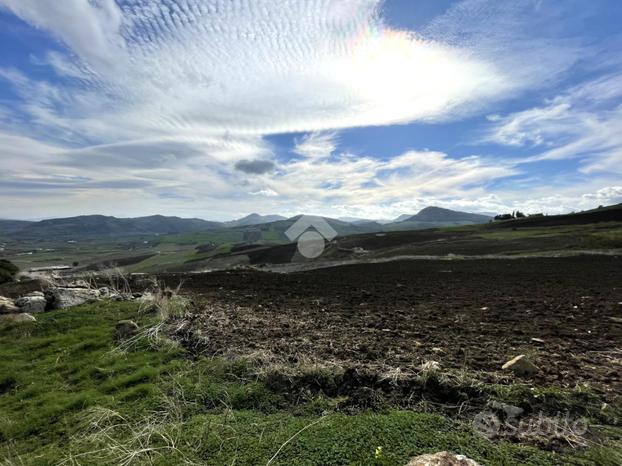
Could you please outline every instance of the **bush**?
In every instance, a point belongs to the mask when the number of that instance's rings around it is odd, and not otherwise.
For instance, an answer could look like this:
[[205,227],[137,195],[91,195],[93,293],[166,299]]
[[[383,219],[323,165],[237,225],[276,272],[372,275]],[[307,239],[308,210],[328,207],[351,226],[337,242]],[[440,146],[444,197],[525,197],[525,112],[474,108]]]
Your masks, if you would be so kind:
[[17,266],[7,260],[0,259],[0,284],[7,282],[12,281],[15,276],[19,270]]

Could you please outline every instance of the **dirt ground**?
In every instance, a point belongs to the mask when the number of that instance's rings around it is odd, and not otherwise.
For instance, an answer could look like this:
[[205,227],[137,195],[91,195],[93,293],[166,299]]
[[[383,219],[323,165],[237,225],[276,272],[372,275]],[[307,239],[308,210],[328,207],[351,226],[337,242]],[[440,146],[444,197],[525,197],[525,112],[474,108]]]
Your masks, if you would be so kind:
[[446,261],[410,261],[348,266],[289,274],[278,274],[246,270],[187,275],[168,275],[160,277],[172,286],[182,280],[184,292],[194,295],[204,310],[193,316],[190,330],[201,353],[242,357],[254,353],[271,353],[291,363],[315,362],[347,365],[415,369],[425,362],[436,361],[444,368],[480,371],[483,377],[502,376],[501,365],[515,355],[528,354],[541,370],[533,382],[570,387],[586,383],[605,396],[622,392],[622,301],[622,257],[585,257],[542,259]]

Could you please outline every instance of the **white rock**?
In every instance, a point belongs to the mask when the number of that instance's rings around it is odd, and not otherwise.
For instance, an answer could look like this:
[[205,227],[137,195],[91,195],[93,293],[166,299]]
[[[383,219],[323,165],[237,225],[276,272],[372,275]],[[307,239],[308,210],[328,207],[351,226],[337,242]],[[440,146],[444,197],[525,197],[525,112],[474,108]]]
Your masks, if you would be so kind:
[[0,296],[0,314],[9,313],[14,313],[19,312],[19,308],[17,307],[12,299]]
[[41,296],[31,296],[29,295],[18,298],[14,303],[19,307],[21,312],[31,313],[35,313],[44,312],[48,303],[42,293]]
[[510,370],[518,375],[525,375],[527,376],[532,375],[538,372],[539,368],[532,363],[525,355],[520,355],[516,357],[505,363],[502,367],[503,370]]
[[0,314],[0,321],[9,322],[21,323],[26,322],[32,322],[36,321],[36,318],[30,314],[26,313],[15,313],[13,314]]
[[55,288],[50,290],[53,298],[52,303],[52,308],[57,309],[67,308],[75,306],[98,299],[100,296],[99,290],[84,288]]
[[405,466],[480,466],[475,461],[462,455],[456,455],[445,451],[437,453],[421,455],[411,459],[409,463]]

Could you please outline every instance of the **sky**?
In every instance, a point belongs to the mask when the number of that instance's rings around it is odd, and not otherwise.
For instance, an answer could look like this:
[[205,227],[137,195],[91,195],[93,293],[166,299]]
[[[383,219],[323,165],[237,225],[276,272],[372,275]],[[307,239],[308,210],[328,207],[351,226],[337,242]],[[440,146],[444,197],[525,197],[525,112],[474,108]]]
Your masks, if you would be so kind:
[[622,202],[622,3],[618,0],[457,0],[0,0],[0,218],[35,219],[98,213],[123,217],[158,214],[226,221],[252,212],[384,219],[414,213],[429,205],[474,212],[495,213],[510,211],[561,213]]

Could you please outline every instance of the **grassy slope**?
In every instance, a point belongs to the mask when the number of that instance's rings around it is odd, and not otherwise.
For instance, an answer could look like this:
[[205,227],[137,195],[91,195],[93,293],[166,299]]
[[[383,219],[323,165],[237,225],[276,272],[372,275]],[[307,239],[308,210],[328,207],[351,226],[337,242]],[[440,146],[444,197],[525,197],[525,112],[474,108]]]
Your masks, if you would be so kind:
[[[445,450],[460,452],[489,465],[542,464],[615,464],[611,450],[590,449],[572,458],[504,442],[495,443],[476,435],[469,426],[434,414],[392,410],[348,415],[332,411],[333,401],[317,398],[289,409],[283,398],[253,377],[244,363],[199,358],[192,360],[178,347],[166,344],[150,345],[146,342],[126,352],[113,352],[112,330],[117,320],[132,317],[142,325],[154,324],[153,318],[137,317],[137,304],[104,302],[39,315],[36,324],[0,327],[0,464],[80,464],[84,465],[119,464],[128,459],[131,464],[179,464],[185,461],[213,465],[231,464],[244,465],[265,464],[285,442],[306,426],[316,422],[290,441],[272,464],[291,465],[312,465],[365,464],[402,465],[415,454]],[[374,455],[377,446],[383,447],[379,458]]]

